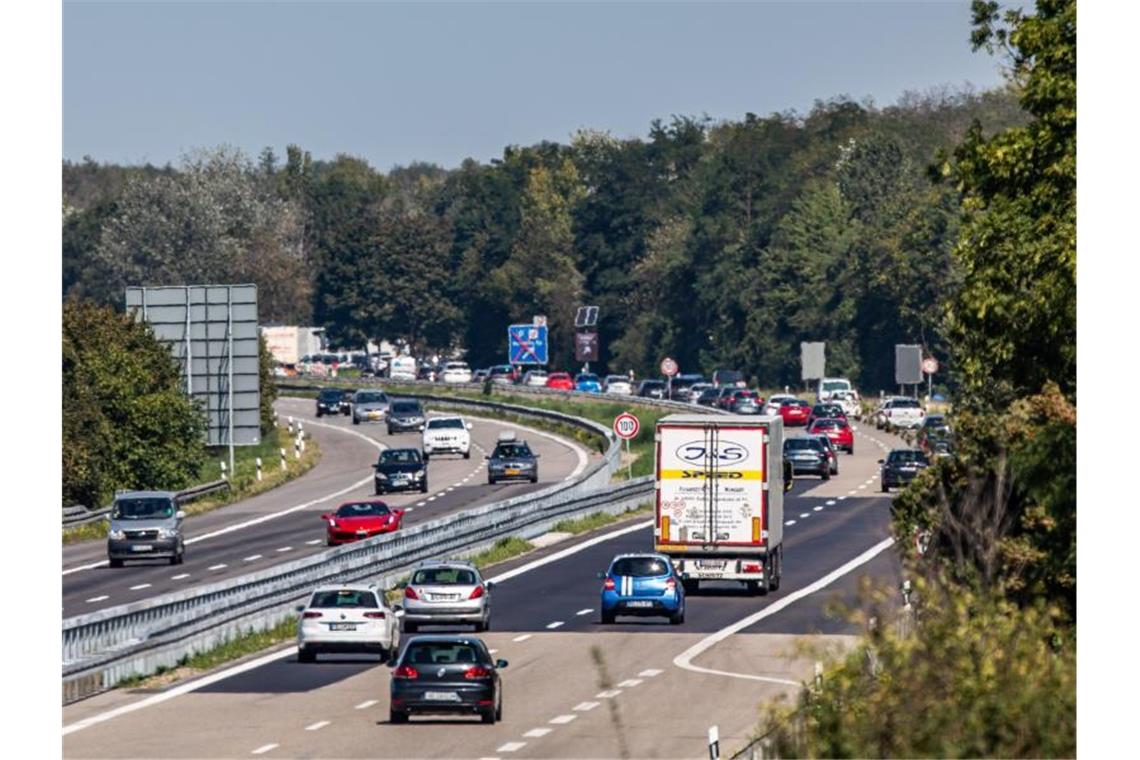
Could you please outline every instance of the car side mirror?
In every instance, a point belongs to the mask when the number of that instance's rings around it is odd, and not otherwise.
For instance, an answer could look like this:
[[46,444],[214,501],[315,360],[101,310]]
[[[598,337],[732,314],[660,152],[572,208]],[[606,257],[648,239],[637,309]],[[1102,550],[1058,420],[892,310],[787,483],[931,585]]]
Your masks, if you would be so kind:
[[330,515],[326,513],[327,514],[324,514],[320,515],[320,520],[324,521],[328,521],[330,519]]
[[487,581],[484,583],[484,587],[486,591],[491,591],[494,587],[495,586],[494,582],[490,581]]
[[185,518],[186,516],[184,511],[182,510],[178,510],[175,515],[176,519],[181,520]]
[[491,458],[491,456],[489,455],[485,455],[484,458],[486,460],[490,460]]
[[466,423],[466,429],[470,431],[471,429],[472,431],[473,427],[472,423]]
[[296,606],[295,606],[294,610],[299,613],[303,613],[305,609],[305,605],[298,605]]
[[606,575],[606,573],[602,571],[598,571],[595,576],[599,579],[604,579]]
[[876,461],[878,462],[876,463],[880,464],[884,464],[884,460],[882,459],[880,459]]
[[537,453],[533,453],[533,457],[536,458],[536,459],[541,457],[541,455]]
[[497,659],[495,665],[497,669],[503,669],[508,667],[509,663],[506,659]]

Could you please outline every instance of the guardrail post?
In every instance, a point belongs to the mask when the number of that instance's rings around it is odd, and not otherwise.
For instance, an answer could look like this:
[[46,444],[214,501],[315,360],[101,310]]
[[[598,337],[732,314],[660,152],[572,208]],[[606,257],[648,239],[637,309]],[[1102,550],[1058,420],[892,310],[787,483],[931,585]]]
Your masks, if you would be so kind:
[[298,439],[300,443],[300,448],[301,452],[305,452],[306,444],[304,434],[303,425],[299,420],[298,422]]
[[258,482],[261,482],[263,478],[262,469],[262,461],[260,457],[255,458],[256,470],[256,477]]
[[299,434],[298,437],[294,441],[294,451],[295,459],[300,459],[301,451],[301,439]]
[[282,447],[280,450],[280,467],[283,472],[287,469],[287,464],[286,449]]
[[289,415],[288,420],[288,431],[290,436],[292,436],[294,431],[293,430],[293,417]]

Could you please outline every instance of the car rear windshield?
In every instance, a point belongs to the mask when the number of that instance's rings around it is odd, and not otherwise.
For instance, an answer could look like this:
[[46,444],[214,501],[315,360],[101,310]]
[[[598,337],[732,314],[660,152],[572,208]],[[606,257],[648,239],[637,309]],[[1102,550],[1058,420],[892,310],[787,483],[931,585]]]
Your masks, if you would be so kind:
[[428,429],[452,429],[456,428],[460,429],[464,428],[463,420],[456,418],[449,418],[447,419],[438,419],[430,420],[427,424]]
[[916,399],[899,399],[892,402],[892,408],[920,408],[920,405]]
[[610,375],[606,377],[605,382],[607,383],[628,382],[628,378],[624,376],[616,375]]
[[580,374],[577,378],[577,382],[599,382],[598,376],[593,374]]
[[627,557],[616,560],[611,569],[611,574],[617,576],[646,577],[655,577],[669,574],[669,569],[667,563],[659,558],[651,557]]
[[847,390],[851,385],[846,381],[828,381],[823,383],[823,391]]
[[735,382],[743,380],[743,376],[742,372],[733,370],[717,370],[714,374],[714,378],[720,383],[731,382]]
[[318,396],[323,400],[339,399],[345,393],[341,390],[322,390]]
[[784,447],[784,451],[807,450],[819,450],[821,447],[820,441],[809,438],[798,437],[785,440]]
[[816,429],[846,429],[847,424],[841,420],[833,419],[821,419],[815,421],[812,426]]
[[391,449],[383,451],[380,455],[379,460],[380,464],[413,464],[421,462],[419,450],[415,449]]
[[112,519],[128,520],[164,519],[172,517],[175,512],[175,506],[171,500],[163,498],[137,498],[133,499],[122,499],[115,501],[111,515]]
[[392,412],[397,413],[416,413],[420,412],[420,405],[416,402],[395,402],[391,408]]
[[414,642],[409,644],[404,656],[403,662],[412,665],[440,665],[473,663],[486,662],[476,646],[465,643],[437,642]]
[[388,401],[386,394],[379,392],[361,392],[357,394],[356,399],[357,403],[382,403]]
[[928,460],[923,452],[918,450],[900,450],[898,451],[893,451],[889,454],[888,461],[892,463],[908,463],[912,462],[927,463]]
[[333,591],[321,591],[315,592],[310,603],[309,607],[322,609],[335,608],[377,608],[379,604],[375,593],[365,590],[342,589]]
[[664,381],[656,380],[649,380],[644,382],[644,387],[649,388],[653,388],[664,387],[665,384]]
[[427,568],[418,570],[414,573],[411,583],[415,585],[473,585],[477,583],[474,571],[464,568],[442,567],[438,568]]
[[502,458],[518,458],[532,456],[528,446],[524,444],[507,444],[498,446],[495,451],[495,456]]
[[789,399],[781,402],[781,406],[806,407],[808,406],[807,402],[799,399]]
[[391,513],[387,506],[381,503],[369,502],[362,503],[350,503],[342,505],[337,509],[336,516],[340,518],[364,517],[375,516],[384,516]]

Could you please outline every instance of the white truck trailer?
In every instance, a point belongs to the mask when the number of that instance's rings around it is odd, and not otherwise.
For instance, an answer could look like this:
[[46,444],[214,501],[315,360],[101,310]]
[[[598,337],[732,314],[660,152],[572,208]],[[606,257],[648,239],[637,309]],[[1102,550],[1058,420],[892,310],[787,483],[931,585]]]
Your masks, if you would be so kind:
[[764,594],[779,587],[782,569],[783,497],[792,484],[783,466],[783,420],[777,416],[675,414],[661,418],[656,427],[656,503],[655,550],[671,557],[687,591],[696,590],[701,580],[736,581],[745,583],[750,591]]

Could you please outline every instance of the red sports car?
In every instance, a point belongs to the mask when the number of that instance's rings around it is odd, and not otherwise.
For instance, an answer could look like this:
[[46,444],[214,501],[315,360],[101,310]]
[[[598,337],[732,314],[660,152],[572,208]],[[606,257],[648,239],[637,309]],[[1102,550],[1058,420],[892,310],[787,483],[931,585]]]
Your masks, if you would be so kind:
[[391,509],[381,500],[347,502],[339,506],[335,513],[321,515],[321,519],[327,523],[327,545],[332,546],[364,539],[376,535],[395,531],[400,528],[404,509]]
[[563,372],[553,372],[548,375],[545,387],[569,391],[574,389],[574,382],[569,373]]
[[835,418],[815,419],[808,429],[808,434],[815,434],[826,435],[837,449],[842,449],[853,455],[853,432],[847,421]]
[[804,426],[810,413],[810,407],[807,402],[799,399],[787,399],[782,402],[778,412],[783,419],[785,425],[789,427],[794,426]]

